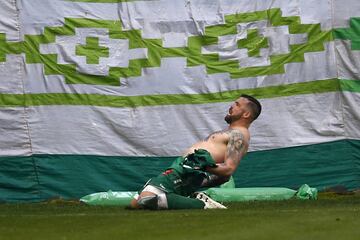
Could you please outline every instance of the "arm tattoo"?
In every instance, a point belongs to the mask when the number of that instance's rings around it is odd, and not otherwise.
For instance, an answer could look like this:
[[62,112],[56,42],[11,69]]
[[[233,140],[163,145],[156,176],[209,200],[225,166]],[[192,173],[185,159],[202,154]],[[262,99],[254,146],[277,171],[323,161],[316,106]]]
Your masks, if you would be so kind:
[[227,157],[237,164],[240,160],[241,154],[244,147],[243,140],[244,142],[244,138],[243,134],[240,131],[236,130],[232,130],[229,134],[229,140],[227,146]]

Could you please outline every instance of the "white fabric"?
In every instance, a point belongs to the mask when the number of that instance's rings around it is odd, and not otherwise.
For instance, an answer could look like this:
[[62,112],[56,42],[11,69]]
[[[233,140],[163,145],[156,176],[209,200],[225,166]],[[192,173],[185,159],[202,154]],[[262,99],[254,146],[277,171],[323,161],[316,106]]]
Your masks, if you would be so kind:
[[[223,120],[230,103],[212,103],[181,105],[170,105],[130,108],[118,108],[91,106],[47,105],[34,106],[34,102],[24,100],[22,94],[27,94],[27,100],[31,100],[31,94],[45,93],[96,94],[119,96],[133,96],[144,95],[221,93],[233,90],[250,89],[340,78],[352,80],[360,80],[360,50],[351,49],[351,40],[336,39],[323,42],[324,50],[304,53],[304,61],[284,64],[284,73],[236,78],[226,72],[214,73],[203,64],[190,67],[186,57],[163,57],[159,66],[143,68],[138,75],[119,79],[119,86],[110,86],[91,84],[67,84],[63,75],[45,75],[44,63],[31,63],[31,53],[7,54],[0,52],[0,119],[0,155],[59,154],[80,154],[134,156],[169,156],[180,155],[191,144],[206,137],[209,133],[227,127]],[[240,1],[230,0],[181,0],[133,1],[114,3],[94,3],[58,0],[47,1],[39,0],[1,0],[0,5],[0,35],[5,37],[6,42],[1,38],[1,50],[22,51],[18,44],[29,35],[43,35],[45,27],[63,27],[66,18],[70,18],[121,21],[123,30],[138,30],[144,39],[154,38],[162,41],[162,48],[188,47],[188,37],[205,35],[205,27],[225,24],[225,16],[280,8],[283,17],[299,17],[301,24],[320,24],[322,32],[339,27],[349,28],[350,17],[360,17],[360,2],[356,0],[251,0]],[[251,128],[252,137],[250,151],[255,151],[319,143],[349,138],[359,139],[359,93],[337,91],[319,94],[311,94],[272,98],[262,98],[263,113]],[[110,67],[127,67],[130,60],[147,58],[150,52],[144,48],[131,48],[128,39],[116,39],[109,37],[109,30],[104,28],[85,28],[75,28],[75,35],[56,36],[55,42],[40,44],[40,53],[45,54],[57,54],[57,64],[76,64],[76,70],[90,75],[103,76],[108,74]],[[268,66],[271,62],[269,56],[290,53],[290,45],[305,43],[309,40],[306,33],[292,34],[288,26],[269,26],[268,20],[237,24],[238,33],[220,36],[217,43],[202,46],[201,54],[218,53],[220,61],[237,60],[240,67]],[[101,45],[109,48],[109,58],[100,58],[98,64],[88,64],[83,56],[76,55],[76,47],[86,42],[86,37],[98,37]],[[269,47],[260,49],[260,57],[248,56],[248,50],[237,46],[238,40],[246,38],[248,29],[258,29],[261,36],[268,37]],[[14,98],[17,107],[12,106]],[[30,106],[21,108],[27,102]]]
[[156,196],[157,194],[158,202],[158,209],[168,209],[168,205],[166,193],[163,191],[151,185],[147,185],[142,191],[143,192],[150,192],[155,194]]
[[0,155],[3,156],[29,155],[32,153],[31,141],[30,136],[28,125],[26,122],[29,113],[27,109],[21,108],[1,108],[0,113],[0,123],[1,121],[0,130]]
[[350,41],[337,41],[336,44],[337,60],[339,77],[342,79],[360,79],[360,51],[351,51],[351,45]]
[[349,18],[352,17],[359,17],[360,7],[360,1],[356,0],[331,0],[333,16],[333,28],[340,28],[349,27]]
[[17,9],[16,0],[3,0],[1,1],[0,2],[0,33],[2,33],[6,32],[6,39],[9,41],[19,41],[20,34],[19,33],[20,24],[19,23],[19,18]]
[[[103,107],[91,108],[84,106],[43,106],[30,108],[29,122],[31,131],[33,151],[39,154],[49,153],[56,154],[76,154],[115,155],[130,156],[134,155],[147,156],[173,156],[180,155],[193,143],[205,138],[213,131],[224,129],[227,125],[223,119],[231,103],[212,104],[145,107],[133,109],[127,108],[111,108]],[[326,93],[328,94],[302,95],[292,97],[268,99],[261,100],[263,107],[262,115],[255,121],[250,129],[252,137],[250,147],[250,151],[296,146],[344,139],[344,128],[341,110],[340,93]]]
[[354,139],[360,139],[360,110],[359,106],[360,100],[360,93],[354,93],[344,92],[343,95],[343,106],[344,104],[343,113],[345,125],[345,135],[347,138]]
[[5,62],[0,62],[0,94],[2,93],[6,93],[23,94],[24,92],[24,82],[23,61],[22,57],[17,55],[8,55],[7,57],[7,61]]

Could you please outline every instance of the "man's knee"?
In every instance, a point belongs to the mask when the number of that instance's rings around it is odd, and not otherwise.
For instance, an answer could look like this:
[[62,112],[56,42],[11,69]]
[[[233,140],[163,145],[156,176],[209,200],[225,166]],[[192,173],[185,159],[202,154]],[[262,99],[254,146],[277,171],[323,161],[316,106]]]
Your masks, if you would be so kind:
[[145,208],[144,203],[146,204],[147,203],[146,199],[150,199],[157,196],[155,194],[151,192],[143,192],[138,195],[134,197],[135,198],[131,200],[129,207],[133,209],[138,209]]
[[132,199],[130,203],[127,207],[129,209],[139,209],[140,207],[137,202],[137,199]]
[[136,198],[138,199],[133,199],[131,203],[130,202],[130,207],[134,209],[147,209],[154,210],[167,209],[168,207],[166,193],[161,191],[156,193],[144,191],[140,193],[140,195]]
[[150,194],[152,195],[148,195],[142,196],[140,195],[137,201],[137,205],[138,204],[140,208],[153,210],[157,210],[158,208],[158,196],[154,194]]

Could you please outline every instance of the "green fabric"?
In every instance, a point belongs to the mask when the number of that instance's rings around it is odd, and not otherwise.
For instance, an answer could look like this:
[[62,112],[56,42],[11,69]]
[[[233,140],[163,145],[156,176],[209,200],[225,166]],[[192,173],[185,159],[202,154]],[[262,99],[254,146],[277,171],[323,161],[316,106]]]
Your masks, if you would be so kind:
[[229,181],[226,182],[219,186],[221,188],[235,188],[235,182],[233,176],[231,176],[229,180]]
[[317,195],[318,191],[316,188],[310,188],[308,184],[304,184],[296,191],[292,189],[281,187],[265,187],[243,188],[211,188],[205,191],[204,192],[214,200],[220,202],[234,202],[268,200],[287,200],[295,197],[298,199],[304,200],[313,199],[313,200],[317,199]]
[[120,96],[93,94],[79,94],[57,93],[21,94],[0,94],[0,107],[38,106],[59,105],[79,105],[116,107],[120,108],[127,107],[156,106],[161,105],[196,104],[214,103],[223,102],[229,102],[236,98],[241,94],[247,94],[262,99],[282,97],[319,93],[324,93],[340,91],[353,92],[360,92],[360,80],[336,79],[326,79],[326,80],[295,83],[278,86],[261,87],[254,89],[249,89],[231,90],[218,93],[184,94],[165,94],[151,95],[129,96]]
[[180,173],[189,173],[193,172],[197,170],[205,170],[206,167],[216,167],[216,164],[209,152],[203,149],[196,149],[193,153],[188,155],[184,158],[178,158],[170,167],[170,168],[175,169]]
[[305,200],[310,199],[317,199],[318,191],[316,188],[312,188],[306,184],[302,185],[296,194],[296,197],[299,199]]
[[197,199],[186,197],[177,194],[171,193],[170,193],[166,195],[167,197],[168,205],[168,209],[203,209],[205,204],[201,201]]
[[351,17],[349,23],[350,21],[350,27],[348,28],[341,28],[335,29],[333,30],[333,34],[334,38],[339,39],[346,40],[350,40],[351,42],[351,49],[354,50],[360,50],[360,17]]
[[[102,192],[94,193],[81,197],[80,200],[82,202],[89,205],[112,206],[128,206],[130,202],[134,197],[138,193],[134,192],[114,192],[110,190],[108,192]],[[177,194],[171,193],[166,194],[168,202],[168,209],[204,209],[204,203],[197,199],[186,197]]]
[[172,193],[174,192],[178,194],[182,194],[184,195],[182,188],[182,180],[180,175],[175,171],[170,171],[172,172],[167,171],[155,177],[151,178],[148,184],[156,187],[168,193]]
[[216,166],[215,162],[211,156],[209,152],[203,149],[199,149],[184,157],[178,157],[171,165],[166,171],[155,177],[151,179],[148,183],[150,185],[155,186],[161,189],[168,193],[175,193],[184,196],[188,196],[194,192],[200,189],[201,184],[206,176],[204,171],[206,167],[214,167]]
[[110,206],[114,205],[121,206],[127,206],[136,194],[136,192],[114,192],[110,190],[106,192],[93,193],[80,198],[80,201],[89,205],[99,205]]
[[220,188],[211,188],[205,191],[208,196],[214,200],[220,202],[240,202],[244,201],[265,200],[286,200],[291,198],[296,195],[296,191],[291,189],[278,187],[267,187],[265,188],[260,187],[256,188],[236,188],[232,189]]
[[86,37],[86,45],[81,45],[81,44],[76,46],[76,55],[83,56],[87,57],[86,58],[86,63],[89,64],[99,64],[99,61],[100,57],[108,57],[109,55],[109,48],[100,46],[99,43],[99,38],[97,37]]
[[[43,64],[44,75],[62,75],[66,84],[79,84],[121,86],[120,78],[125,78],[141,76],[144,69],[152,67],[157,68],[161,66],[162,59],[171,57],[182,58],[186,61],[186,67],[199,66],[204,66],[207,74],[228,73],[232,79],[261,76],[285,73],[285,64],[300,62],[305,62],[305,53],[325,51],[324,45],[334,39],[332,30],[322,31],[321,23],[309,24],[302,24],[299,16],[283,16],[281,8],[272,8],[267,10],[224,15],[224,23],[213,25],[204,26],[204,34],[191,36],[186,39],[187,46],[181,47],[164,47],[163,38],[151,39],[143,37],[143,31],[135,29],[125,30],[121,20],[103,20],[92,18],[64,18],[62,25],[52,26],[44,26],[42,34],[36,35],[24,34],[23,41],[17,42],[7,41],[7,33],[0,33],[0,62],[5,62],[8,54],[23,54],[27,64]],[[68,64],[58,63],[58,53],[41,53],[41,44],[54,44],[59,36],[74,36],[78,28],[102,28],[107,30],[110,39],[126,39],[129,43],[129,49],[136,49],[143,48],[147,49],[147,58],[137,58],[129,60],[127,67],[110,66],[107,76],[82,73],[76,68],[76,64]],[[290,34],[307,34],[307,41],[299,44],[289,44],[289,53],[270,55],[270,64],[265,66],[259,66],[241,67],[238,61],[233,59],[227,60],[221,59],[218,53],[203,54],[202,50],[205,46],[218,44],[220,37],[232,34],[237,34],[237,26],[241,23],[249,23],[256,21],[267,21],[270,26],[274,27],[283,26],[288,28]],[[238,47],[248,49],[249,56],[258,56],[260,49],[268,46],[267,37],[259,37],[256,31],[250,28],[247,39],[238,41]],[[89,47],[76,47],[76,55],[86,55],[89,64],[97,63],[100,56],[91,56],[98,52],[90,51]],[[108,49],[100,48],[102,52],[101,56],[108,56]],[[86,45],[99,47],[93,39]],[[92,0],[83,0],[88,3]],[[103,0],[99,2],[109,2]],[[116,0],[108,0],[112,2]]]
[[199,104],[225,102],[230,102],[237,98],[240,94],[244,94],[251,95],[259,99],[293,96],[307,94],[324,93],[340,91],[360,91],[357,80],[326,79],[314,81],[288,84],[277,86],[270,86],[254,88],[232,90],[212,93],[186,94],[164,94],[150,95],[128,96],[105,95],[97,94],[59,93],[13,94],[0,93],[0,107],[39,106],[64,105],[99,106],[114,107],[120,108],[127,107],[157,106],[164,105]]
[[[138,191],[146,181],[168,167],[178,157],[147,157],[72,155],[55,155],[43,154],[43,155],[0,157],[0,201],[14,202],[39,201],[59,197],[66,199],[76,199],[94,192],[105,192],[110,189],[114,191]],[[352,190],[360,188],[360,140],[342,140],[333,142],[304,146],[263,151],[251,152],[246,155],[233,177],[237,188],[258,187],[284,187],[294,189],[298,189],[302,184],[306,183],[320,191],[325,188],[340,185]]]
[[[295,197],[296,199],[305,200],[316,200],[318,192],[317,188],[311,188],[308,184],[303,184],[297,191],[287,188],[280,187],[234,188],[211,188],[203,191],[214,200],[220,202],[238,202],[249,201],[280,200],[287,200]],[[82,197],[80,201],[90,205],[108,205],[127,206],[135,195],[137,192],[115,192],[109,191],[107,192],[103,192],[95,193]],[[196,199],[191,198],[172,193],[168,193],[167,196],[169,209],[202,209],[204,206],[203,202]]]

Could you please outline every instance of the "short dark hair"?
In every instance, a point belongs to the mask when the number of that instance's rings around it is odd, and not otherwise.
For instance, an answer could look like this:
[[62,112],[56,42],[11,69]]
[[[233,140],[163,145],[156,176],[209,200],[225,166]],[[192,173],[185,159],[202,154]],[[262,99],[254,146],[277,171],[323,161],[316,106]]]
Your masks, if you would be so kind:
[[250,110],[252,114],[253,121],[257,119],[261,112],[262,108],[261,104],[260,103],[257,99],[252,96],[244,94],[243,94],[239,97],[242,97],[247,99],[251,102],[249,102]]

